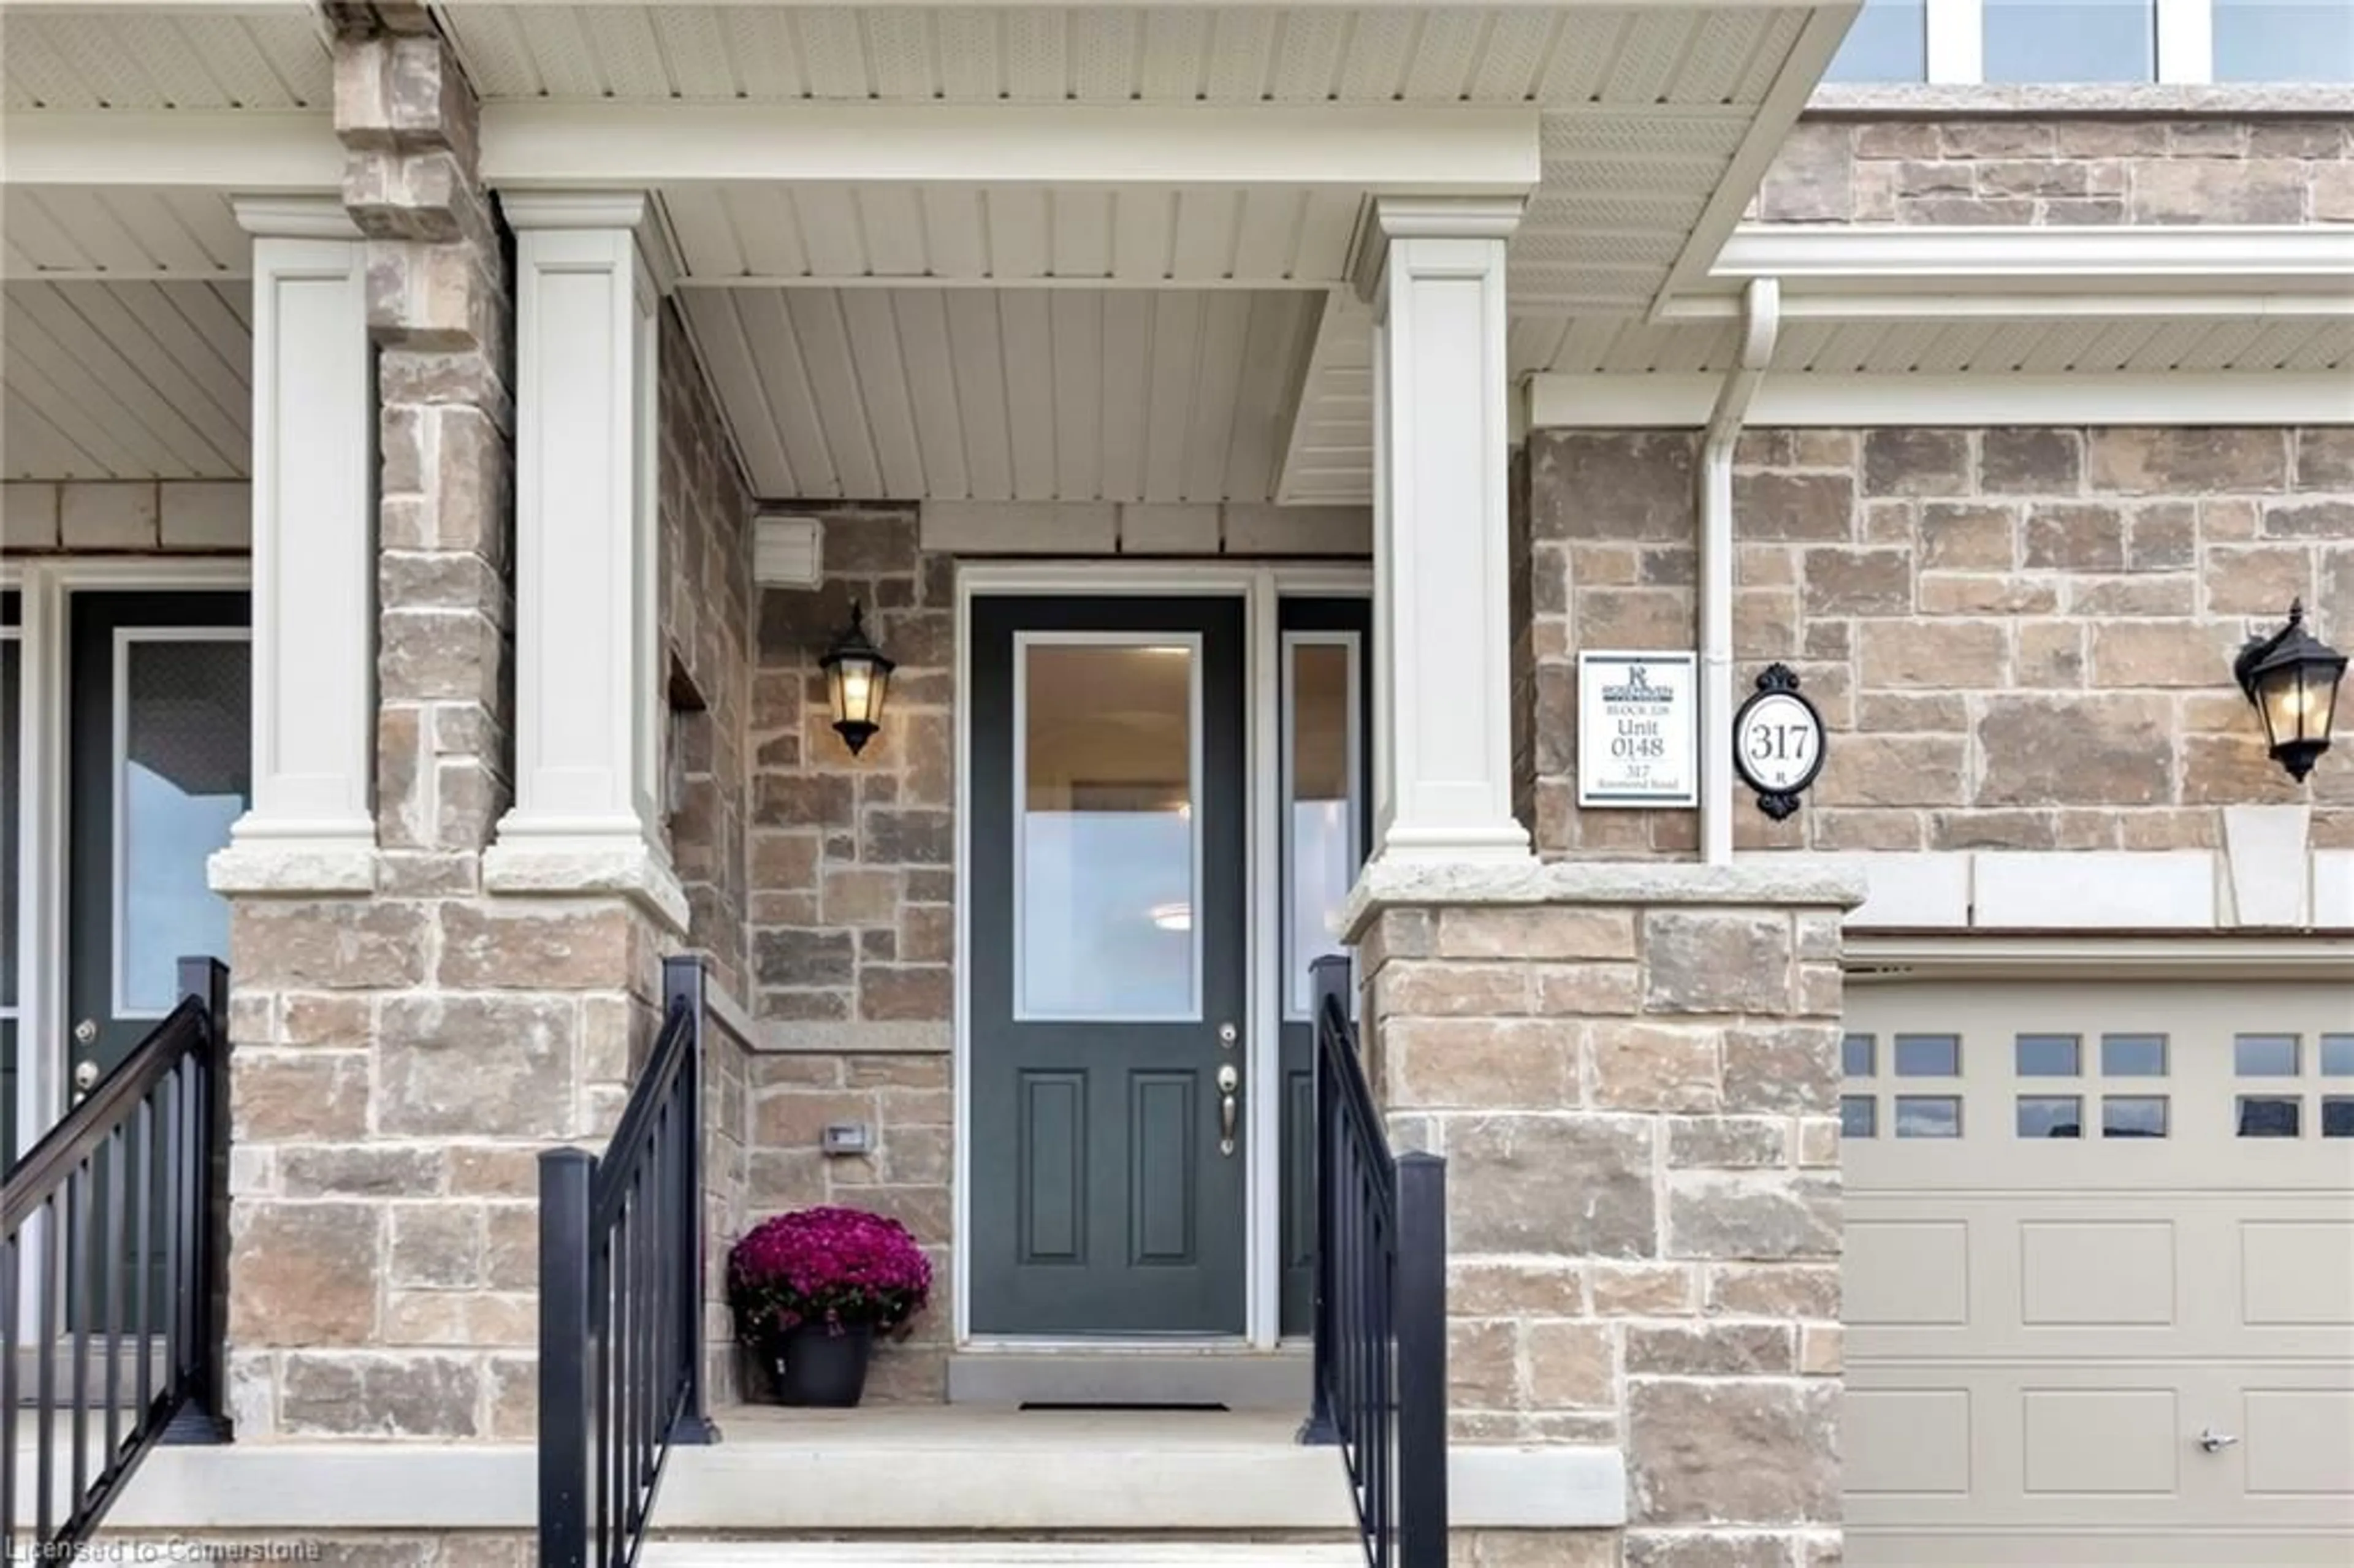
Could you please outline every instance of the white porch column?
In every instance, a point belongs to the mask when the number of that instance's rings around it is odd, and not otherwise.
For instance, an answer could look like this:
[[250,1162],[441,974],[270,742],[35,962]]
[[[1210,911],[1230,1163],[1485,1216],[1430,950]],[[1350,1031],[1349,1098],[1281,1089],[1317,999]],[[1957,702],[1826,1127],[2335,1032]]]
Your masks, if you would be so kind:
[[366,891],[374,885],[371,747],[374,735],[373,371],[367,341],[365,260],[359,234],[336,197],[242,199],[234,207],[240,225],[255,236],[251,313],[251,555],[252,803],[208,868],[213,887],[221,891]]
[[501,207],[516,234],[516,366],[515,800],[483,863],[492,891],[624,893],[639,897],[683,930],[688,912],[659,832],[655,427],[659,288],[646,254],[648,202],[642,192],[504,195]]
[[1525,860],[1532,855],[1529,834],[1511,814],[1505,248],[1522,213],[1519,198],[1380,198],[1359,238],[1354,281],[1373,313],[1376,753],[1376,855],[1386,860]]

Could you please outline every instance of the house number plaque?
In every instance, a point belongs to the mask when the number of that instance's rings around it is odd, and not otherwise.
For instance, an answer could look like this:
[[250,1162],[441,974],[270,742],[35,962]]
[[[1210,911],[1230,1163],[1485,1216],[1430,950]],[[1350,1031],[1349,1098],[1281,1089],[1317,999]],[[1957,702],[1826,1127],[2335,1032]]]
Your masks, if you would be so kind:
[[1691,652],[1610,652],[1581,651],[1578,655],[1578,802],[1581,807],[1691,807],[1698,804],[1697,660]]
[[1756,689],[1741,705],[1734,718],[1735,767],[1743,779],[1755,791],[1760,810],[1777,821],[1797,810],[1800,796],[1812,785],[1823,767],[1826,732],[1819,709],[1799,691],[1800,678],[1788,666],[1776,662],[1756,677]]

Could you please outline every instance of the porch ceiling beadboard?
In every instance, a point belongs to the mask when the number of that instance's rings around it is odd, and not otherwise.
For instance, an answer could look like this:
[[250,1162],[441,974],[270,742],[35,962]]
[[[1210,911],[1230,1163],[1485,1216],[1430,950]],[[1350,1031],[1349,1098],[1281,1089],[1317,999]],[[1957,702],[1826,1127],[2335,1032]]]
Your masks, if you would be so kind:
[[258,0],[234,7],[138,11],[100,4],[36,9],[13,6],[5,20],[5,51],[0,51],[5,108],[12,110],[297,109],[327,107],[334,94],[330,57],[313,7],[300,0]]
[[213,188],[9,185],[0,194],[0,269],[9,280],[104,273],[111,277],[232,278],[249,273],[251,260],[250,237],[239,227],[228,192]]
[[1301,291],[907,288],[688,289],[681,296],[701,355],[732,418],[756,490],[770,496],[1002,501],[1262,502],[1272,498],[1297,376],[1323,295]]
[[0,471],[16,480],[244,478],[249,460],[249,286],[240,279],[227,282],[10,281],[0,299],[6,323],[8,353],[0,358],[0,390],[5,390],[5,418],[0,418]]

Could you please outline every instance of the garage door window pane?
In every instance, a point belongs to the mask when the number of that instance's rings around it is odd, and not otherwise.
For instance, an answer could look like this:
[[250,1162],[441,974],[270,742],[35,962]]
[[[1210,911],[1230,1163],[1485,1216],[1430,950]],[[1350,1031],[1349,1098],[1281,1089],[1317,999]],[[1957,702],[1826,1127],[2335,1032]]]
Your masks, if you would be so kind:
[[1900,1034],[1894,1038],[1894,1071],[1899,1077],[1951,1077],[1959,1075],[1960,1040],[1956,1035]]
[[2082,1102],[2079,1097],[2020,1096],[2017,1104],[2017,1135],[2023,1139],[2078,1139],[2082,1137]]
[[1925,0],[1867,0],[1823,77],[1825,81],[1886,82],[1918,82],[1925,79]]
[[2164,1035],[2133,1034],[2108,1034],[2102,1038],[2102,1073],[2111,1076],[2164,1076],[2166,1073],[2167,1041]]
[[2297,1138],[2301,1130],[2301,1099],[2296,1097],[2261,1096],[2240,1096],[2238,1099],[2237,1135],[2241,1138]]
[[1877,1136],[1876,1100],[1871,1096],[1843,1097],[1840,1103],[1842,1137],[1853,1139],[1872,1139]]
[[2342,0],[2212,0],[2212,68],[2215,81],[2300,82],[2354,79],[2354,8]]
[[1843,1039],[1843,1070],[1846,1075],[1853,1077],[1871,1077],[1875,1074],[1876,1037],[1870,1034],[1849,1033]]
[[2234,1047],[2235,1072],[2241,1076],[2295,1076],[2298,1074],[2299,1037],[2295,1035],[2243,1034],[2235,1037]]
[[2081,1039],[2076,1035],[2023,1034],[2016,1038],[2016,1072],[2019,1076],[2044,1076],[2074,1077],[2081,1073]]
[[2340,1138],[2354,1139],[2354,1097],[2330,1096],[2322,1099],[2321,1136],[2325,1138]]
[[1954,1139],[1961,1137],[1961,1102],[1957,1097],[1923,1097],[1903,1096],[1895,1097],[1895,1136],[1900,1139]]
[[2327,1076],[2354,1076],[2354,1034],[2324,1034],[2320,1041],[2319,1055],[2321,1075]]
[[2168,1103],[2165,1097],[2105,1097],[2103,1101],[2103,1135],[2106,1138],[2164,1138],[2168,1136]]

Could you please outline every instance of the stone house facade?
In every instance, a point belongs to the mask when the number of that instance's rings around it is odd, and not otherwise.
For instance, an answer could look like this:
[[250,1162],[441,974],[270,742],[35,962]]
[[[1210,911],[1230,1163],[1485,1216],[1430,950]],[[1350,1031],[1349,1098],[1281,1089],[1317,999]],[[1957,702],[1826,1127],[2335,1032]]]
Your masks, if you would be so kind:
[[[236,475],[7,465],[8,647],[63,625],[75,594],[163,591],[134,563],[203,560],[250,597],[256,760],[235,832],[207,846],[233,975],[233,1245],[228,1261],[233,1467],[328,1450],[389,1478],[366,1522],[325,1523],[353,1553],[502,1562],[521,1553],[521,1504],[444,1508],[429,1479],[443,1453],[503,1478],[538,1430],[538,1156],[611,1132],[659,1024],[662,959],[701,953],[714,1000],[704,1082],[705,1377],[724,1432],[760,1373],[732,1330],[726,1245],[762,1215],[813,1203],[873,1209],[906,1223],[933,1261],[936,1303],[876,1353],[870,1405],[1244,1403],[1305,1386],[1306,1336],[1282,1298],[1297,1202],[1288,997],[1323,930],[1353,955],[1367,1075],[1399,1146],[1448,1161],[1448,1426],[1459,1561],[1473,1568],[1827,1568],[1938,1550],[2056,1552],[2086,1532],[2326,1535],[2304,1513],[2268,1522],[2258,1468],[2173,1512],[2040,1512],[2037,1476],[1986,1469],[1988,1434],[2016,1415],[2029,1446],[2117,1442],[2147,1387],[2088,1387],[2053,1425],[2047,1391],[1978,1383],[2053,1322],[2144,1334],[2153,1365],[2199,1358],[2080,1279],[2043,1319],[1994,1321],[1974,1267],[2045,1289],[2029,1240],[2072,1224],[2087,1248],[2197,1222],[2056,1201],[2084,1174],[1989,1176],[2058,1025],[2081,1045],[2141,1035],[2117,989],[2180,980],[2241,1010],[2211,1041],[2182,1024],[2158,1127],[2206,1162],[2175,1182],[2327,1249],[2351,1200],[2326,1139],[2353,1098],[2354,770],[2289,779],[2269,756],[2231,659],[2296,602],[2333,641],[2354,636],[2354,115],[2257,104],[1950,111],[1817,98],[1847,5],[1701,5],[1632,27],[1688,28],[1565,87],[1442,5],[1410,19],[1416,69],[1463,79],[1463,114],[1391,90],[1299,10],[1251,37],[1288,64],[1227,109],[1300,111],[1240,148],[1166,82],[1225,79],[1183,6],[1055,46],[1077,109],[1135,108],[1098,164],[1066,169],[1069,124],[955,75],[960,39],[1014,73],[1024,26],[923,11],[924,64],[858,18],[864,53],[744,7],[595,7],[612,31],[579,35],[610,84],[597,94],[526,6],[333,5],[313,94],[235,204],[250,243],[250,448]],[[1042,1042],[1170,1022],[1003,1002],[986,976],[1030,978],[1025,909],[1082,885],[1035,853],[1053,746],[1106,817],[1248,818],[1231,909],[1199,849],[1157,930],[1193,934],[1180,1022],[1246,1065],[1241,1138],[1187,1101],[1187,1171],[1246,1150],[1228,1188],[1189,1185],[1185,1245],[1243,1232],[1209,1328],[1074,1334],[1002,1307],[1039,1213],[1119,1207],[1099,1170],[1058,1188],[1034,1173],[1065,1149],[1050,1094],[992,1122],[993,1056],[1026,1094],[1076,1073]],[[1738,698],[1767,664],[1787,664],[1824,726],[1825,766],[1795,814],[1773,820],[1694,748],[1702,808],[1581,807],[1578,654],[1702,651]],[[2243,1105],[2266,1075],[2200,1067],[2256,1038],[2295,1037],[2304,1141],[2274,1163],[2294,1211],[2247,1195],[2196,1096]],[[765,1515],[737,1494],[791,1489],[694,1453],[662,1529],[754,1533],[1013,1529],[992,1516]],[[1038,650],[1183,653],[1182,802],[1164,801],[1151,694],[1096,700],[1127,665],[1060,688]],[[2246,1268],[2248,1301],[2204,1353],[2262,1361],[2280,1321],[2338,1324],[2331,1281]],[[880,733],[854,752],[818,662],[855,609],[895,663]],[[1116,1533],[1288,1538],[1352,1525],[1336,1499],[1117,1520]],[[1297,853],[1314,804],[1343,825],[1330,908]],[[2095,1118],[2147,1097],[2086,1067],[2056,1092]],[[718,38],[743,86],[652,90]],[[1645,81],[1712,48],[1747,50],[1670,101]],[[1310,714],[1308,650],[1346,650],[1345,698]],[[1111,760],[1076,746],[1049,699],[1137,741]],[[2247,1454],[2294,1469],[2290,1417],[2249,1414]],[[1951,1299],[1907,1305],[1908,1280],[1942,1280],[1941,1236],[1968,1234]],[[1022,1186],[1019,1250],[981,1217],[991,1183]],[[37,152],[32,200],[70,184],[69,134]],[[834,98],[905,100],[903,123],[832,119]],[[261,1535],[259,1511],[134,1523]],[[185,286],[9,275],[32,291]],[[813,572],[775,567],[776,529],[812,544]],[[2164,1385],[2183,1422],[2217,1421],[2191,1383]]]

